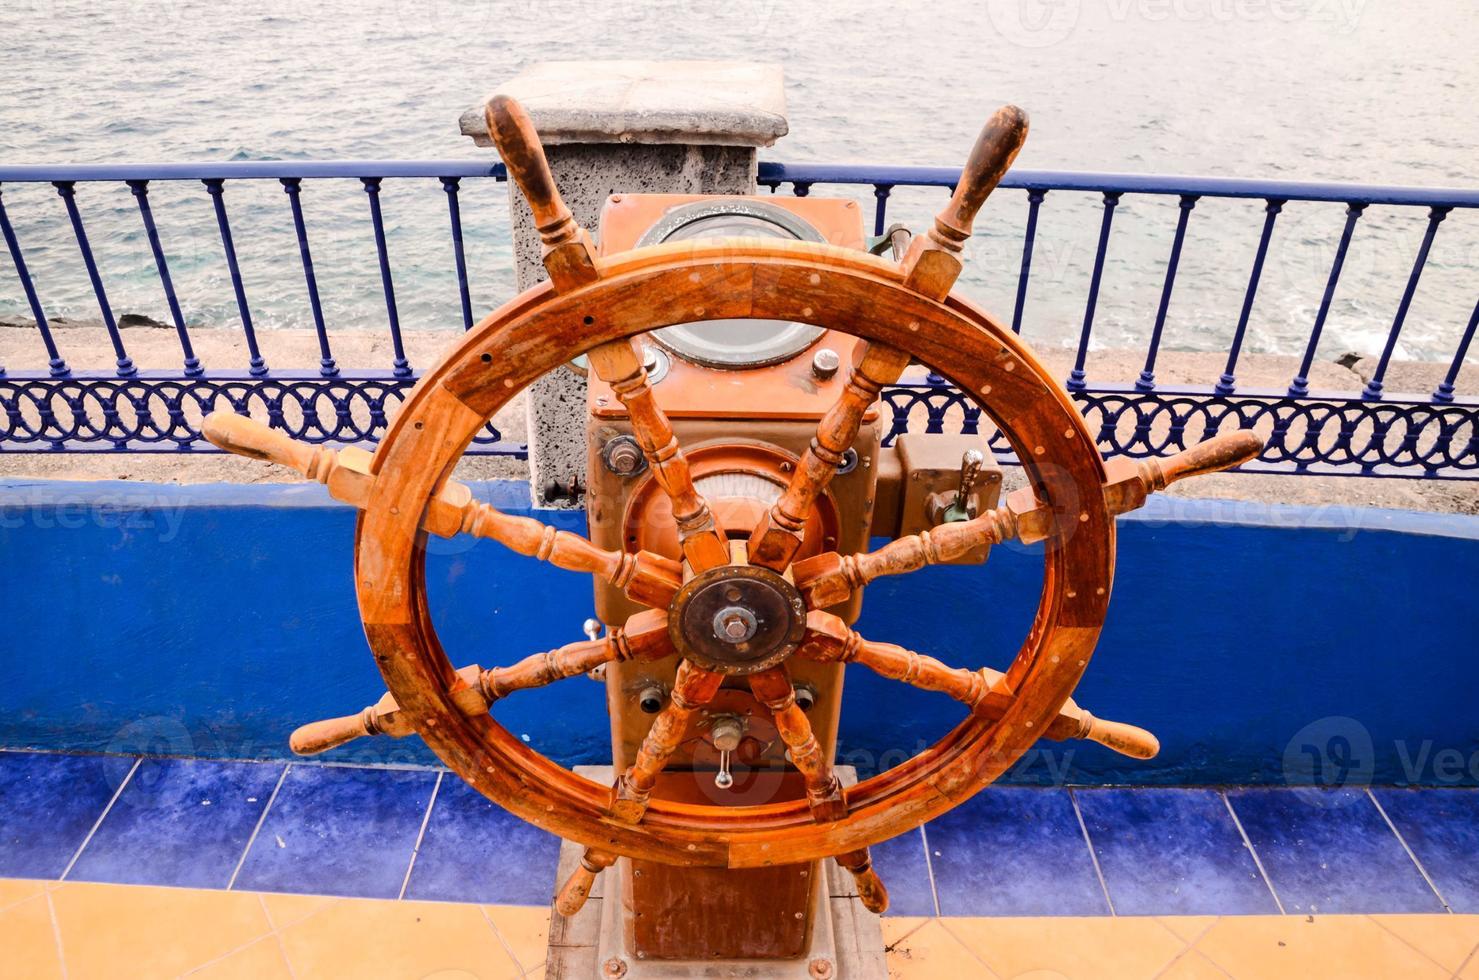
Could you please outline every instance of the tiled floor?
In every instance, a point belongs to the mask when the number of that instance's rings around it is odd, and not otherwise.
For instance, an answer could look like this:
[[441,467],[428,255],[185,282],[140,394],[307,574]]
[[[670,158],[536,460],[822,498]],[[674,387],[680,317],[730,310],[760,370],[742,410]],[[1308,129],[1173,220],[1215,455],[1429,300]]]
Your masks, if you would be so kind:
[[[128,977],[133,980],[174,977],[309,980],[368,977],[390,980],[496,980],[543,977],[549,912],[539,906],[401,901],[14,879],[0,879],[0,975],[40,980]],[[1445,915],[1386,916],[966,917],[896,917],[883,920],[888,973],[897,980],[980,978],[1041,978],[1045,980],[1122,980],[1358,976],[1479,980],[1479,916]]]
[[[1479,913],[1479,790],[1057,789],[993,787],[928,826],[874,848],[874,859],[891,892],[893,917],[1144,916]],[[0,877],[540,907],[550,899],[558,847],[556,839],[507,815],[454,778],[435,770],[86,756],[0,751]]]

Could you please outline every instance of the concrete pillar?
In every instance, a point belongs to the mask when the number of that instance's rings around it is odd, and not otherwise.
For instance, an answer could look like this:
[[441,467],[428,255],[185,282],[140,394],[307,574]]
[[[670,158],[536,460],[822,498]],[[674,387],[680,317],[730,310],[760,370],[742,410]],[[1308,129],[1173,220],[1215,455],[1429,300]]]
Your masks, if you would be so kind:
[[[787,131],[782,67],[778,65],[730,62],[581,61],[536,63],[494,91],[520,99],[537,127],[561,193],[579,223],[594,233],[601,205],[612,193],[750,194],[756,189],[757,147],[768,146]],[[529,389],[528,408],[531,490],[535,506],[578,506],[577,501],[545,501],[545,489],[552,481],[567,487],[575,480],[585,487],[585,377],[571,370],[561,370],[542,378]],[[510,182],[510,196],[517,285],[522,290],[544,279],[539,240],[528,205]],[[480,146],[490,146],[481,102],[461,114],[460,129]]]

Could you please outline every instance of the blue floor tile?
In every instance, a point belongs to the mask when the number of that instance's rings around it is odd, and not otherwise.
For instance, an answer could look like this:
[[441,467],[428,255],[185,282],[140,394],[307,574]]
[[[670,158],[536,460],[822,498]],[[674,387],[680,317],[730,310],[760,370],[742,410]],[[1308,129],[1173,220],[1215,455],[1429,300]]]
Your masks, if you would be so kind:
[[441,783],[411,875],[406,895],[409,899],[545,906],[552,900],[560,839],[508,813],[450,773]]
[[991,787],[929,824],[927,830],[941,914],[947,916],[1028,915],[1105,915],[1109,910],[1067,790]]
[[211,888],[226,888],[285,766],[280,764],[173,759],[144,759],[69,873],[69,880]]
[[910,832],[872,846],[870,850],[874,868],[881,878],[889,894],[889,907],[885,914],[904,916],[932,916],[936,914],[934,900],[921,832],[917,829]]
[[60,877],[134,764],[133,758],[13,752],[0,752],[0,876],[51,879]]
[[1443,907],[1363,789],[1245,789],[1229,791],[1228,797],[1287,912],[1308,914],[1442,912]]
[[386,898],[398,897],[438,775],[434,771],[377,769],[295,764],[290,768],[238,875],[236,889]]
[[1092,789],[1074,791],[1116,913],[1125,915],[1277,914],[1278,909],[1219,792],[1206,789]]
[[1479,789],[1378,789],[1372,791],[1453,912],[1469,914],[1479,913]]

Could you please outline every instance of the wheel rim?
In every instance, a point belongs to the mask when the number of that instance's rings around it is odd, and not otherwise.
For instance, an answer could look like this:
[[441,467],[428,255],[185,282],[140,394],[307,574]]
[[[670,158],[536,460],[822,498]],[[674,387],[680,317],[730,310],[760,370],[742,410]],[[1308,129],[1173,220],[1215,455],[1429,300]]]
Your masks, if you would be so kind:
[[[685,243],[634,250],[608,260],[597,283],[559,295],[546,284],[527,291],[482,321],[416,386],[375,456],[376,482],[356,535],[356,581],[366,634],[389,688],[438,757],[479,791],[521,817],[564,837],[623,854],[674,863],[741,867],[819,858],[877,843],[945,812],[994,780],[1030,746],[1075,688],[1098,638],[1109,598],[1115,531],[1102,495],[1103,467],[1091,436],[1067,396],[1015,336],[970,304],[953,297],[940,304],[904,288],[897,267],[871,256],[818,244],[757,241]],[[676,323],[751,315],[828,326],[898,347],[939,368],[991,416],[1018,453],[1036,494],[1058,514],[1060,531],[1045,548],[1044,582],[1034,623],[1006,675],[1015,697],[1006,713],[992,723],[972,714],[927,751],[848,790],[849,814],[834,823],[816,824],[804,800],[753,807],[699,807],[654,799],[641,823],[626,824],[605,816],[609,788],[577,776],[520,742],[490,716],[460,713],[447,693],[454,676],[426,609],[421,521],[424,507],[485,421],[533,379],[599,344]]]

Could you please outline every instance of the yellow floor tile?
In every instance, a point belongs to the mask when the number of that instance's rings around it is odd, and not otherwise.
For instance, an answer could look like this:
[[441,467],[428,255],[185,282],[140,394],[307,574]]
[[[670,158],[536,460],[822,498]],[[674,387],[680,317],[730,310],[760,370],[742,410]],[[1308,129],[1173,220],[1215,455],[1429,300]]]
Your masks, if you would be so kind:
[[1156,975],[1156,980],[1227,980],[1229,974],[1219,968],[1204,956],[1195,950],[1188,950],[1176,959],[1163,971]]
[[1157,920],[1186,942],[1191,943],[1198,939],[1216,920],[1217,916],[1158,916]]
[[522,972],[490,927],[479,906],[470,905],[354,899],[341,900],[280,931],[288,961],[298,980],[362,976],[386,980],[416,980],[430,976],[475,980],[502,980],[520,977]]
[[31,980],[63,976],[50,910],[44,888],[42,893],[12,904],[0,913],[0,965],[5,976],[25,977]]
[[490,905],[482,907],[497,932],[527,975],[536,970],[541,970],[545,961],[549,938],[550,910],[546,907]]
[[312,915],[344,899],[324,896],[269,893],[258,893],[274,928],[280,930],[302,921]]
[[1458,980],[1479,980],[1479,948],[1476,948],[1470,955],[1467,961],[1457,974]]
[[955,980],[972,980],[997,977],[957,939],[944,929],[939,919],[931,919],[892,946],[886,957],[890,977],[896,980],[934,980],[938,978],[951,978]]
[[1406,980],[1451,976],[1434,962],[1366,916],[1223,916],[1194,947],[1222,969],[1236,977],[1324,977],[1337,976],[1402,977]]
[[45,882],[36,880],[0,878],[0,910],[45,892]]
[[1153,977],[1186,948],[1186,943],[1156,919],[1132,917],[1035,917],[1031,918],[953,918],[944,920],[945,926],[997,974],[1011,978],[1034,971],[1051,971],[1069,980]]
[[1446,970],[1457,971],[1471,952],[1479,942],[1479,915],[1428,914],[1424,915],[1372,915],[1372,919],[1435,961]]
[[889,916],[881,918],[880,922],[884,943],[886,949],[894,945],[906,936],[921,927],[923,923],[930,921],[930,917]]
[[271,932],[271,927],[256,895],[218,891],[66,882],[51,892],[69,976],[75,980],[126,975],[132,978],[173,977],[217,959]]
[[191,980],[292,980],[292,973],[282,952],[278,937],[271,935],[188,974]]

